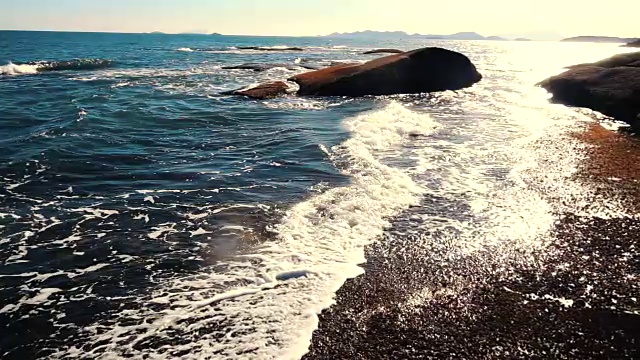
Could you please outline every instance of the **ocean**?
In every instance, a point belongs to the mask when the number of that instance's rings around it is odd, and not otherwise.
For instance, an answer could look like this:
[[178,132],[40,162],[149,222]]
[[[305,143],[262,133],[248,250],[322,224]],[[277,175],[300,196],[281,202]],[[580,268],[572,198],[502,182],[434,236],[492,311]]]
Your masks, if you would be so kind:
[[[195,359],[298,359],[307,352],[321,311],[331,306],[336,292],[347,279],[362,275],[366,247],[386,238],[410,258],[415,247],[432,249],[441,261],[453,262],[467,254],[484,253],[479,264],[499,272],[503,264],[536,262],[550,241],[550,232],[563,212],[616,217],[625,211],[613,201],[585,202],[590,186],[574,179],[582,145],[570,135],[602,115],[554,104],[536,83],[561,71],[564,66],[602,59],[623,51],[614,44],[535,42],[403,40],[384,42],[321,38],[35,32],[0,31],[0,264],[0,356],[4,359],[48,358],[53,359],[174,358]],[[472,60],[485,78],[473,87],[456,92],[357,98],[288,97],[259,101],[219,93],[308,71],[300,65],[327,66],[333,62],[365,61],[376,57],[361,53],[374,48],[412,49],[434,45],[463,53]],[[222,69],[245,63],[281,64],[265,71]],[[407,302],[407,308],[425,300],[425,291],[418,291]],[[242,46],[271,47],[270,51],[237,49]],[[284,46],[303,47],[304,51],[279,51]],[[407,268],[418,280],[421,272]]]

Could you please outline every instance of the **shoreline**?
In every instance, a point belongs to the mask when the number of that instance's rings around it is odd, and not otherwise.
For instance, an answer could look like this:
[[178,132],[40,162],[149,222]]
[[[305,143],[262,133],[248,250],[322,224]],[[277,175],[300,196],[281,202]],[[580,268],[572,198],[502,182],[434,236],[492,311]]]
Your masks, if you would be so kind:
[[[631,358],[640,352],[640,299],[634,297],[640,295],[640,248],[636,235],[640,230],[640,217],[605,219],[566,213],[561,215],[550,235],[555,240],[534,259],[526,261],[493,262],[491,253],[479,254],[445,262],[435,254],[417,251],[407,254],[387,236],[366,249],[365,274],[346,283],[336,295],[336,305],[320,314],[320,325],[314,334],[310,351],[303,359],[351,358],[356,359],[467,358],[472,359],[521,358]],[[640,210],[640,139],[612,132],[594,124],[574,136],[585,144],[586,160],[581,163],[575,180],[588,182],[595,190],[589,197],[619,200],[634,215]]]

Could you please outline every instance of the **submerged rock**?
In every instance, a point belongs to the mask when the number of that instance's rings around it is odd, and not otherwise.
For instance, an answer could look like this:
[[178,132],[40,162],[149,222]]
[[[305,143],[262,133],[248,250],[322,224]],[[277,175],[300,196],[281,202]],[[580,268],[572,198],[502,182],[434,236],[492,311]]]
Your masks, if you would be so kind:
[[66,71],[73,70],[77,71],[88,70],[94,70],[107,68],[113,65],[113,61],[106,59],[73,59],[75,60],[62,61],[40,62],[36,62],[26,63],[29,65],[37,66],[39,72],[52,71]]
[[260,100],[265,99],[269,99],[288,94],[289,86],[285,82],[279,81],[277,82],[267,83],[259,85],[255,87],[247,89],[240,89],[224,92],[220,94],[224,95],[238,95]]
[[244,50],[248,50],[269,51],[304,51],[304,48],[296,47],[270,47],[248,46],[238,46],[237,49]]
[[266,71],[267,70],[280,67],[290,69],[295,69],[296,66],[289,64],[272,64],[250,63],[243,64],[231,66],[225,66],[221,68],[227,70],[231,69],[238,70],[236,69],[245,70],[252,70],[258,72]]
[[352,96],[385,95],[419,93],[452,90],[456,90],[471,86],[483,78],[469,59],[465,55],[441,48],[424,48],[400,54],[383,57],[358,65],[339,65],[312,72],[300,74],[288,79],[300,85],[299,95],[336,96]]
[[225,66],[221,69],[230,70],[252,70],[257,72],[261,72],[276,68],[284,68],[288,70],[299,70],[299,68],[303,68],[307,69],[316,70],[320,68],[314,65],[304,64],[283,64],[279,63],[273,64],[249,63],[237,65],[231,66]]
[[571,106],[586,107],[626,122],[636,129],[640,129],[640,66],[640,52],[629,54],[622,54],[591,64],[582,64],[570,67],[568,71],[545,80],[538,84],[553,94],[553,100]]
[[367,55],[368,54],[375,54],[384,53],[397,54],[404,53],[404,51],[403,50],[391,49],[374,49],[376,50],[372,50],[364,52],[363,54]]

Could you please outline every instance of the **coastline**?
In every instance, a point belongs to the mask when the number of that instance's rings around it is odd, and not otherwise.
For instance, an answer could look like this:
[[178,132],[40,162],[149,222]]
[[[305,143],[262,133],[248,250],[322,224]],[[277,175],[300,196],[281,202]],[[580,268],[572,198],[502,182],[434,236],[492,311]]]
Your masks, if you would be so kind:
[[[437,255],[418,251],[407,254],[386,237],[366,249],[365,274],[346,283],[337,294],[335,305],[320,315],[320,326],[313,336],[311,349],[304,359],[352,358],[357,359],[465,358],[474,359],[515,358],[631,358],[640,352],[640,301],[632,294],[640,294],[640,248],[636,235],[640,229],[640,217],[600,218],[571,213],[561,214],[551,234],[554,240],[536,259],[499,264],[491,262],[491,253],[445,261]],[[585,160],[581,163],[575,180],[587,182],[595,191],[588,197],[619,201],[632,215],[640,211],[640,139],[612,132],[594,124],[574,136],[584,143]],[[416,301],[416,292],[422,295]]]

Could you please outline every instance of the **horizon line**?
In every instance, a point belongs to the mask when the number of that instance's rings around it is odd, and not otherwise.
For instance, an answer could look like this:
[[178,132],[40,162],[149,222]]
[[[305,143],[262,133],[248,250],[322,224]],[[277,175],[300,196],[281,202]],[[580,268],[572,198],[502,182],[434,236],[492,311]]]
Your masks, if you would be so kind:
[[[505,38],[506,35],[496,35],[486,36],[473,31],[461,31],[449,34],[426,34],[414,33],[412,34],[402,30],[361,30],[348,32],[335,32],[325,35],[266,35],[244,34],[226,34],[215,32],[208,33],[198,32],[184,32],[178,33],[158,31],[130,32],[124,32],[108,30],[69,30],[47,29],[0,29],[0,31],[11,32],[40,32],[63,33],[78,33],[101,34],[120,34],[143,35],[188,35],[211,36],[226,36],[249,37],[280,37],[305,38],[330,37],[335,34],[352,34],[368,32],[385,33],[403,33],[409,36],[448,36],[465,33],[474,33],[484,37],[501,37]],[[640,37],[632,37],[608,35],[580,35],[565,37],[565,35],[558,34],[560,40],[578,37],[603,37],[625,39],[640,39]],[[539,40],[531,39],[535,41],[555,41],[553,40]],[[443,40],[456,40],[454,39],[440,39]]]

